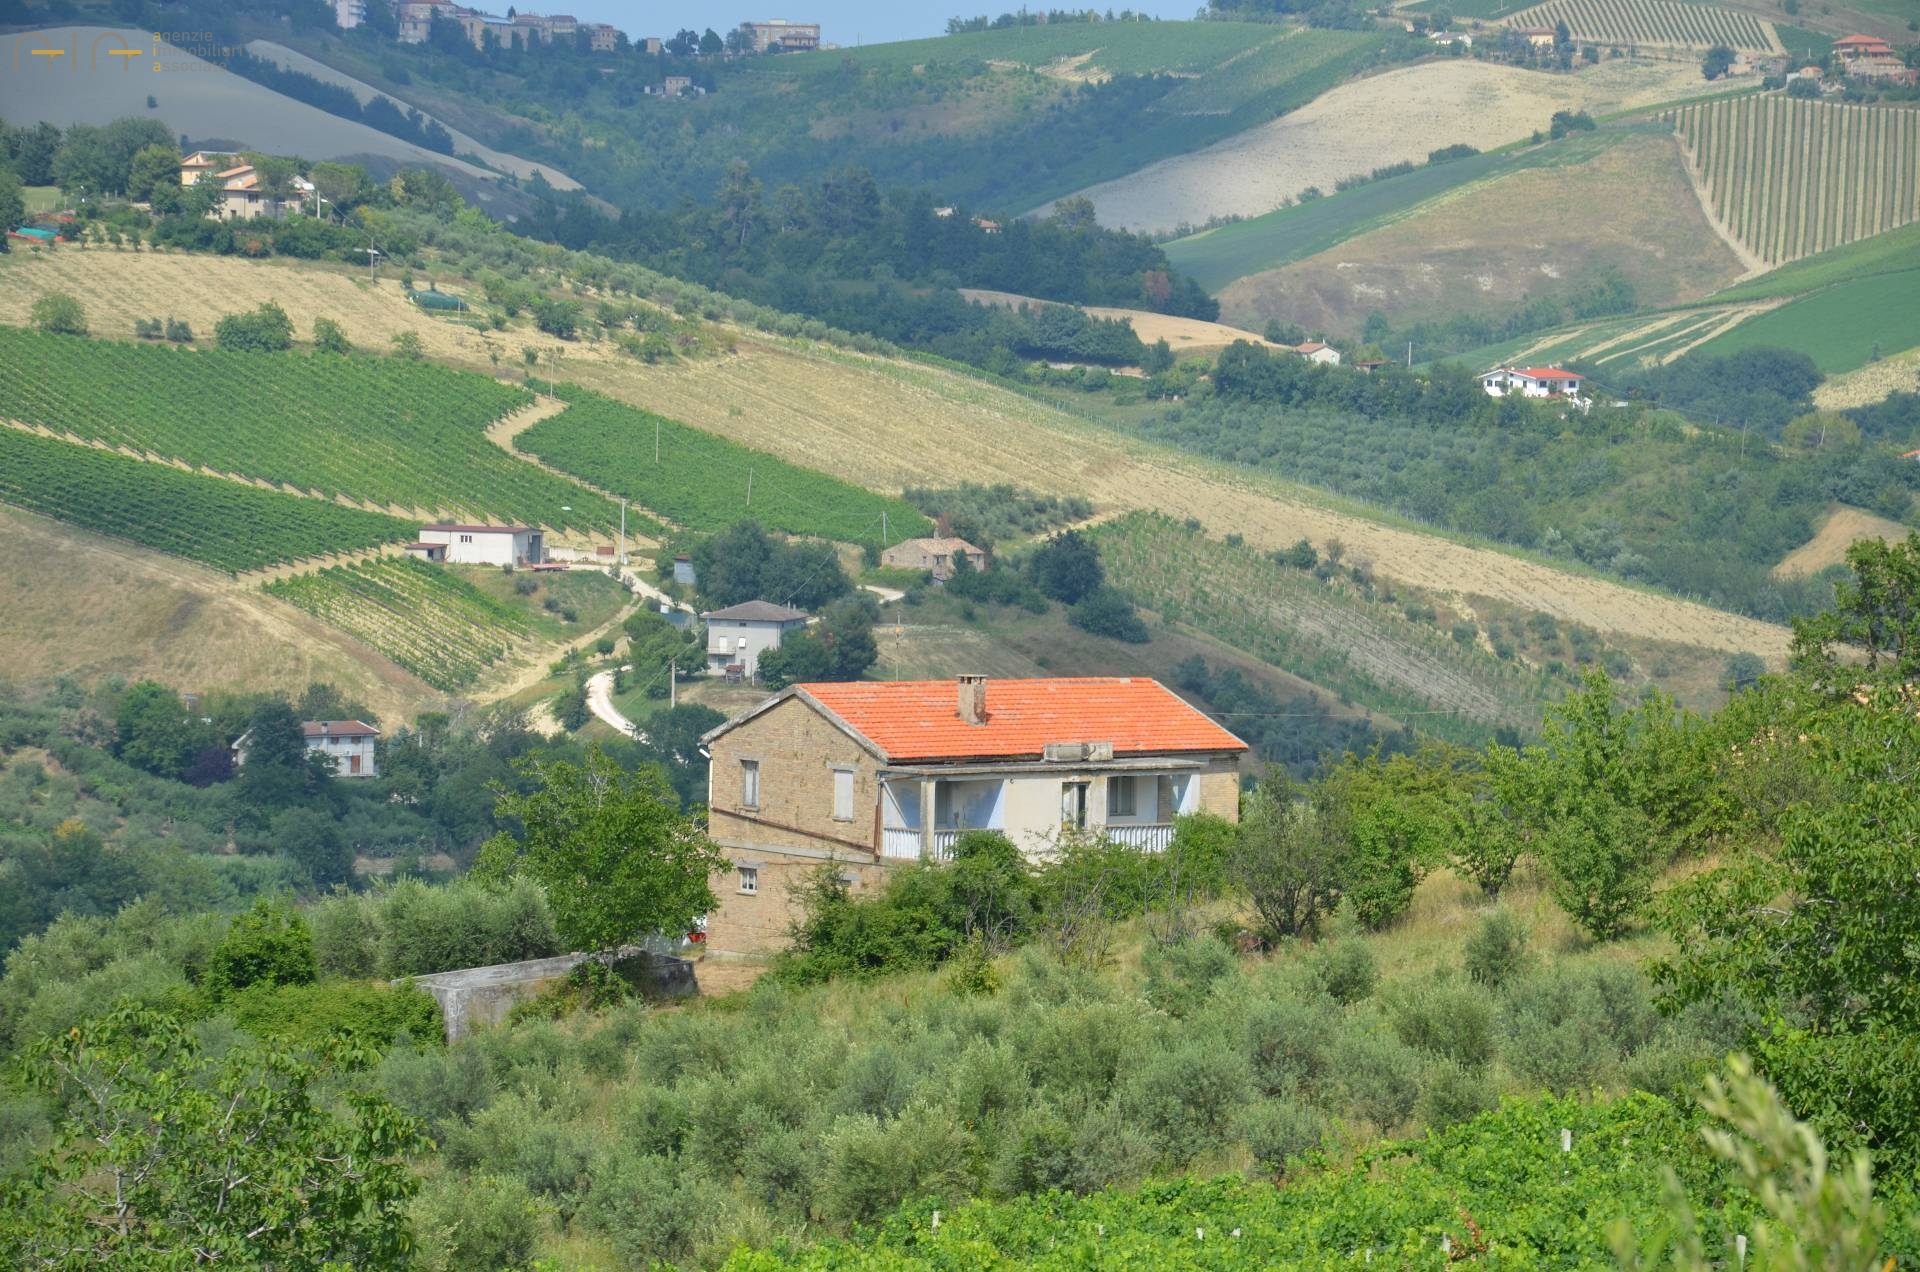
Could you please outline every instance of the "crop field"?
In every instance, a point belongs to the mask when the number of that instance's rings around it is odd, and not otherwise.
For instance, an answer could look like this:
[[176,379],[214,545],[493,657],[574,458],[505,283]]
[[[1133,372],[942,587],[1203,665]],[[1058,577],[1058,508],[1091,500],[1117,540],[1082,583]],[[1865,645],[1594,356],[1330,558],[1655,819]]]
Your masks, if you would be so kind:
[[452,693],[472,685],[486,669],[510,655],[517,641],[531,630],[524,610],[491,597],[451,573],[411,558],[389,558],[335,567],[266,583],[263,590],[350,634],[436,688]]
[[1851,281],[1825,289],[1766,312],[1701,345],[1702,354],[1722,355],[1757,346],[1791,347],[1809,355],[1825,374],[1840,374],[1867,365],[1875,355],[1898,352],[1920,344],[1920,270]]
[[1287,32],[1272,25],[1252,23],[1167,21],[1159,22],[1070,23],[1002,29],[812,53],[793,54],[770,60],[766,73],[802,76],[840,74],[846,60],[862,67],[901,68],[973,60],[1041,68],[1060,61],[1090,55],[1087,67],[1116,74],[1161,72],[1201,74],[1250,48],[1282,38]]
[[301,558],[370,547],[411,538],[418,527],[397,518],[184,471],[170,465],[145,462],[116,453],[0,426],[0,500],[102,534],[237,573]]
[[518,435],[516,446],[548,464],[624,496],[683,527],[711,532],[748,517],[776,530],[846,542],[879,543],[884,512],[888,532],[896,539],[928,533],[932,524],[911,505],[748,448],[716,435],[572,386],[560,386],[559,395],[570,404],[565,410]]
[[322,495],[417,513],[520,520],[536,524],[607,529],[618,509],[573,483],[515,459],[487,440],[487,425],[531,401],[525,392],[481,376],[398,359],[193,351],[64,337],[0,327],[0,416],[73,436]]
[[1796,261],[1717,293],[1715,299],[1729,302],[1794,297],[1838,283],[1912,269],[1920,259],[1920,220],[1900,228]]
[[1492,726],[1537,727],[1540,702],[1558,693],[1548,677],[1457,643],[1428,624],[1417,623],[1383,603],[1370,603],[1335,590],[1306,573],[1275,564],[1260,552],[1210,539],[1163,517],[1138,512],[1094,529],[1107,568],[1142,602],[1169,617],[1375,711],[1439,736],[1465,741],[1484,738]]
[[1726,230],[1766,264],[1778,265],[1904,226],[1920,218],[1920,112],[1909,108],[1850,105],[1790,99],[1779,93],[1684,105],[1671,114],[1696,181]]
[[1782,51],[1769,24],[1747,12],[1705,4],[1673,2],[1669,0],[1549,0],[1511,15],[1504,20],[1510,26],[1552,28],[1564,21],[1575,41],[1624,48],[1647,46],[1701,49],[1721,44],[1738,50],[1768,52]]
[[1101,224],[1136,230],[1167,230],[1229,215],[1257,217],[1281,208],[1311,186],[1331,195],[1338,182],[1396,162],[1424,163],[1432,150],[1463,143],[1486,151],[1528,139],[1559,110],[1583,110],[1596,115],[1654,106],[1738,86],[1705,85],[1695,64],[1620,58],[1572,75],[1551,74],[1461,57],[1400,67],[1349,82],[1325,85],[1320,95],[1277,118],[1265,120],[1198,150],[1192,146],[1120,178],[1078,191],[1094,201]]
[[[1154,105],[1153,112],[1186,116],[1226,115],[1258,100],[1270,115],[1298,107],[1334,85],[1350,71],[1342,56],[1373,47],[1374,41],[1365,35],[1349,32],[1283,28],[1284,37],[1266,41],[1225,62],[1207,74],[1187,81]],[[1268,96],[1283,89],[1285,97],[1275,101]]]

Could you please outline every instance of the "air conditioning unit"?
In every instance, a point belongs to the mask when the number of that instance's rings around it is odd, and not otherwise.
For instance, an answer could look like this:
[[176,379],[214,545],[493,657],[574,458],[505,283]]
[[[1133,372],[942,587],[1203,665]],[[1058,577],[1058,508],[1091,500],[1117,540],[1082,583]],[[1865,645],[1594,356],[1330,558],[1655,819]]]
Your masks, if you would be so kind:
[[1051,762],[1075,762],[1087,759],[1088,745],[1083,743],[1051,743],[1045,745],[1043,752],[1044,760]]

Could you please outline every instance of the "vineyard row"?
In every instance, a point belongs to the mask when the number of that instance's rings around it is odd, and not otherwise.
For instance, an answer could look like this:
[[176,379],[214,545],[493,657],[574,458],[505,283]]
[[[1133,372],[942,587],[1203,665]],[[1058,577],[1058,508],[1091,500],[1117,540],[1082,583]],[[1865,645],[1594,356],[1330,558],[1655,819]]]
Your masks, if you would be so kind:
[[1509,26],[1551,28],[1564,21],[1574,40],[1616,46],[1665,46],[1704,49],[1717,44],[1749,51],[1778,51],[1779,46],[1767,24],[1748,13],[1704,4],[1678,3],[1667,0],[1549,0],[1506,18]]

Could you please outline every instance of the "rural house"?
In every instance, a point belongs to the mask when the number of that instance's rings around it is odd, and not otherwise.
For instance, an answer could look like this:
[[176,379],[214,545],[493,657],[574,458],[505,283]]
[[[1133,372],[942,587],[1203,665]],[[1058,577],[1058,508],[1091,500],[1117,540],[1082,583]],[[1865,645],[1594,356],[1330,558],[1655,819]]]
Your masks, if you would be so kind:
[[929,572],[937,581],[945,581],[954,573],[956,560],[964,558],[972,569],[977,571],[986,569],[986,553],[963,539],[952,537],[926,537],[906,540],[884,550],[881,555],[882,565],[890,567]]
[[[377,777],[376,746],[380,731],[377,727],[358,720],[341,721],[305,721],[300,725],[308,754],[321,754],[331,760],[336,775],[342,777]],[[230,748],[234,765],[241,768],[246,762],[252,733],[251,728],[238,737]]]
[[1323,342],[1317,341],[1309,341],[1293,347],[1296,353],[1312,362],[1322,365],[1340,365],[1342,358],[1338,350]]
[[760,600],[755,600],[702,614],[707,626],[707,659],[709,669],[733,679],[757,680],[759,657],[768,650],[778,647],[788,632],[806,626],[810,617],[803,611]]
[[409,554],[435,559],[429,549],[439,545],[445,549],[440,559],[457,564],[538,565],[545,559],[543,535],[541,531],[528,527],[449,524],[423,525],[417,543],[408,547]]
[[1504,396],[1510,392],[1517,392],[1526,397],[1540,398],[1563,397],[1578,402],[1584,378],[1577,373],[1553,367],[1539,368],[1496,367],[1482,375],[1483,388],[1490,396]]
[[1203,811],[1237,819],[1239,763],[1247,744],[1150,678],[1060,678],[997,680],[964,675],[955,681],[813,683],[791,686],[711,731],[702,740],[710,753],[709,834],[733,862],[733,873],[713,881],[722,903],[708,924],[714,950],[765,950],[783,939],[793,912],[792,889],[823,862],[836,861],[856,886],[875,884],[894,865],[947,857],[961,834],[974,829],[1000,830],[1031,856],[1046,853],[1064,828],[1098,833],[1142,851],[1160,851],[1171,842],[1175,816]]

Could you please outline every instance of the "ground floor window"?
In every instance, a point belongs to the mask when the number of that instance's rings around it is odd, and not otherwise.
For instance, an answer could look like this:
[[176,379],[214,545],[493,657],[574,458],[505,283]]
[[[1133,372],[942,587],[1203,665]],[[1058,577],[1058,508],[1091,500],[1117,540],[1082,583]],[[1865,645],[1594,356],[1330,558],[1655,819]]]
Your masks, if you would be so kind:
[[757,895],[758,885],[758,867],[741,865],[737,867],[738,883],[738,889],[741,894],[750,895]]

